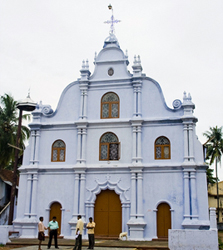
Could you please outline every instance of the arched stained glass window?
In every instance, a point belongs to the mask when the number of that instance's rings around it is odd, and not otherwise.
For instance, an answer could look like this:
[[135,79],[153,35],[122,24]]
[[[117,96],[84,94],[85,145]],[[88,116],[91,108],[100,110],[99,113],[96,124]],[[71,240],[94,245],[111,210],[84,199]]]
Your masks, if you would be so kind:
[[64,162],[65,160],[65,150],[66,146],[64,142],[62,140],[58,140],[54,142],[52,146],[52,152],[51,161],[54,162]]
[[101,117],[102,119],[113,118],[119,118],[119,98],[116,93],[110,92],[104,95],[101,100]]
[[100,153],[99,160],[119,160],[119,148],[120,144],[116,135],[110,132],[103,134],[100,139]]
[[157,138],[155,142],[155,159],[159,160],[160,159],[170,159],[170,143],[169,139],[163,136],[162,136],[158,138]]

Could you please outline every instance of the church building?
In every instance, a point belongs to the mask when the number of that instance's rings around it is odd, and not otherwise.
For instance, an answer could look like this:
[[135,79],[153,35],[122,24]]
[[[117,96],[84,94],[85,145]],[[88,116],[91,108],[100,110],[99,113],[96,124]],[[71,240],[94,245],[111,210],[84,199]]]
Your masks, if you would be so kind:
[[[51,106],[39,103],[33,113],[33,120],[30,125],[31,133],[30,140],[24,154],[23,164],[20,168],[20,177],[17,216],[13,223],[15,231],[19,231],[20,237],[27,238],[37,237],[37,225],[39,216],[44,216],[45,226],[55,215],[59,224],[61,236],[65,238],[75,238],[75,229],[77,221],[77,215],[81,215],[86,225],[90,216],[96,222],[95,235],[102,237],[117,237],[122,232],[127,232],[129,240],[149,240],[168,237],[168,229],[195,229],[210,228],[206,176],[206,167],[203,156],[203,148],[196,135],[196,125],[197,119],[193,114],[195,106],[190,95],[184,93],[182,101],[178,99],[173,101],[173,107],[167,107],[160,84],[143,73],[140,57],[135,57],[131,73],[128,69],[128,55],[123,52],[112,29],[99,54],[95,55],[94,62],[95,67],[93,74],[89,70],[89,64],[87,60],[82,62],[81,77],[67,86],[62,93],[56,111],[51,110]],[[87,231],[85,227],[83,237],[87,239]]]

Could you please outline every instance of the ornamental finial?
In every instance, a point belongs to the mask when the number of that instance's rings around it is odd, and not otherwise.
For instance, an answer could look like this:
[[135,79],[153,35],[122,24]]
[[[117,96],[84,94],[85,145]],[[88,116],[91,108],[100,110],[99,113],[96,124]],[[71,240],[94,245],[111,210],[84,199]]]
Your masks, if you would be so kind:
[[116,32],[115,31],[114,24],[122,21],[115,19],[114,18],[112,5],[110,3],[108,7],[110,11],[111,9],[112,11],[112,13],[111,20],[108,20],[103,23],[111,24],[110,29],[110,30],[109,34],[112,35]]

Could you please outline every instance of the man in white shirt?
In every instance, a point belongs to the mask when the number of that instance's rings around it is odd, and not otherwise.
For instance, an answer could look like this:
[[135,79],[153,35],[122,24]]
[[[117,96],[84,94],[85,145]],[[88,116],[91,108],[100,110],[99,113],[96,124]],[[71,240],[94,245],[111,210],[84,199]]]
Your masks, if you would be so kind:
[[74,250],[79,249],[77,250],[81,250],[82,246],[82,235],[84,224],[84,223],[81,218],[81,215],[78,215],[77,220],[78,218],[76,229],[76,240],[75,245],[73,249]]

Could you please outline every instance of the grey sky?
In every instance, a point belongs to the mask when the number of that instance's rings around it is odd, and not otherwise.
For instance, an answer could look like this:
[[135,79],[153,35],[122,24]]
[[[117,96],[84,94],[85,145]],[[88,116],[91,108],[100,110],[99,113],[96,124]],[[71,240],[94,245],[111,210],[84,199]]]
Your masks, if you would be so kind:
[[111,14],[107,7],[110,2],[113,6],[115,18],[122,20],[115,27],[118,40],[123,51],[128,50],[130,64],[128,69],[132,72],[132,64],[134,55],[140,55],[142,63],[143,71],[146,75],[158,81],[161,86],[167,105],[171,107],[174,99],[182,99],[184,91],[189,92],[196,107],[194,115],[198,118],[197,129],[197,134],[202,144],[206,140],[201,134],[212,126],[222,126],[223,106],[222,100],[223,84],[223,0],[140,0],[136,1],[122,0],[107,1],[103,0],[19,0],[0,0],[0,94],[11,93],[16,100],[25,98],[31,87],[31,98],[38,102],[42,100],[44,104],[50,104],[55,110],[63,89],[71,82],[76,80],[80,75],[81,64],[83,59],[88,59],[92,74],[94,69],[93,61],[95,51],[99,52],[102,48],[105,39],[109,33],[109,25],[102,23],[110,18]]

